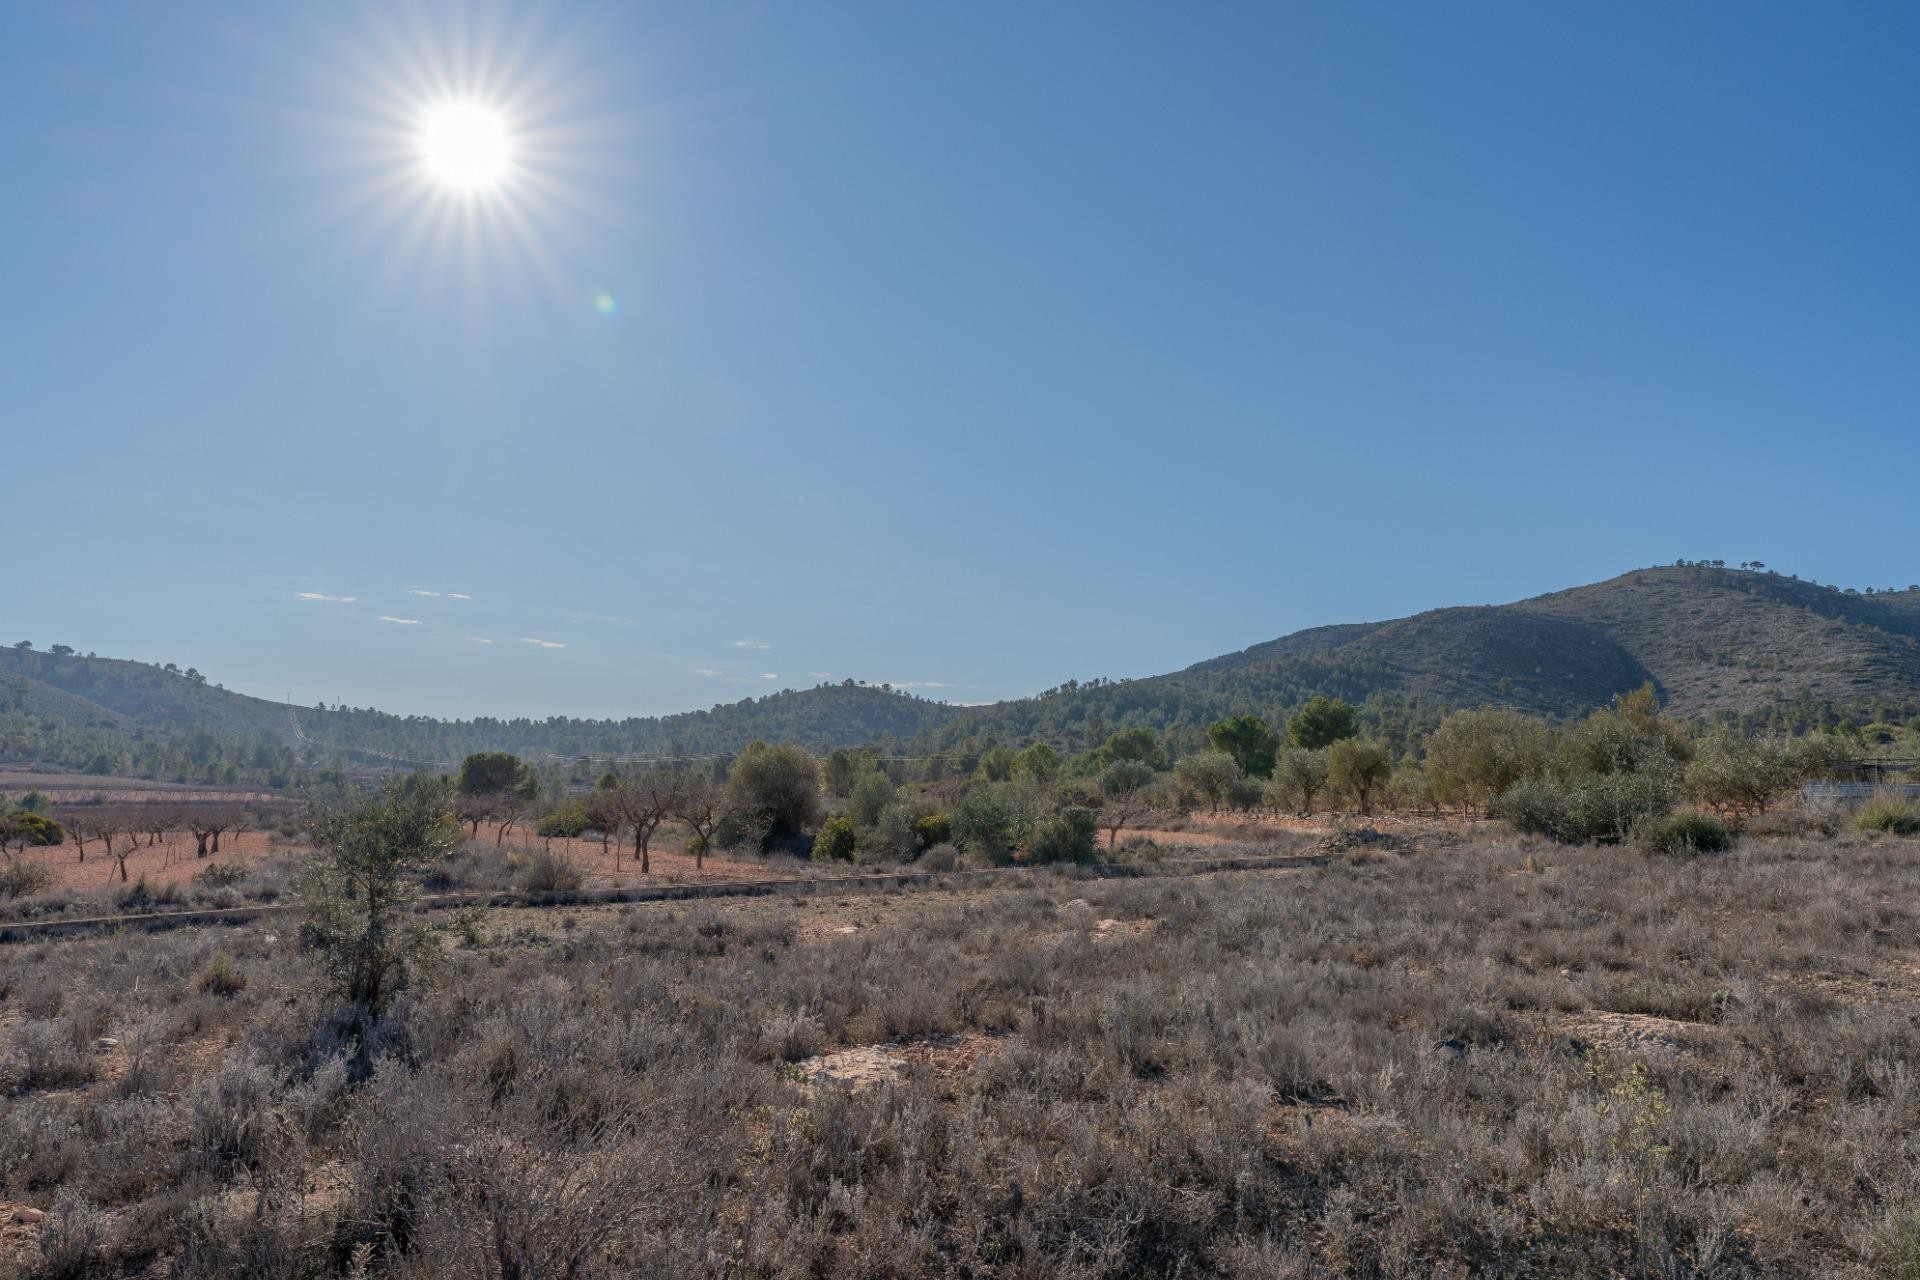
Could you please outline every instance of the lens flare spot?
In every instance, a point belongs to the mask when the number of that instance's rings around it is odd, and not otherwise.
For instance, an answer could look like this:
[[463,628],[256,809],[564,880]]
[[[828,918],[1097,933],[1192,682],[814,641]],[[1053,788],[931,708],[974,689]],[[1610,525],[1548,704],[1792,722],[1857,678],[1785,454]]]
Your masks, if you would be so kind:
[[610,317],[616,314],[619,308],[619,304],[616,298],[607,291],[601,290],[593,294],[592,303],[595,310],[601,315]]

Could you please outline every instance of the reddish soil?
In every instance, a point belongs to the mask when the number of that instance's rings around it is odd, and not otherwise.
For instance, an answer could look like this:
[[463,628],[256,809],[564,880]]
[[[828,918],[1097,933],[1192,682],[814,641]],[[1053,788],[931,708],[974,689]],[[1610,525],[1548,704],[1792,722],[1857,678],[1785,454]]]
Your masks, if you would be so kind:
[[[650,855],[651,874],[641,875],[629,844],[618,851],[618,866],[597,840],[552,840],[553,853],[564,855],[585,873],[587,887],[599,888],[644,885],[800,878],[808,873],[809,864],[792,860],[763,861],[710,854],[699,869],[691,856],[684,853],[678,833],[657,838]],[[212,863],[255,865],[278,858],[301,858],[311,851],[306,845],[278,840],[264,832],[222,837],[220,855],[196,859],[192,835],[174,832],[152,847],[142,844],[126,858],[128,883],[144,877],[150,885],[186,883]],[[56,879],[49,891],[111,891],[121,887],[118,860],[106,854],[100,841],[89,840],[84,862],[73,844],[25,850],[21,857],[50,867]],[[515,834],[508,837],[504,846],[510,856],[525,857],[540,850],[548,842]],[[484,831],[478,844],[491,846],[492,835]]]
[[[220,855],[196,859],[194,837],[185,833],[172,833],[150,848],[142,835],[140,846],[125,859],[129,883],[144,876],[151,885],[184,883],[212,863],[256,865],[276,857],[298,856],[308,851],[305,846],[276,842],[266,833],[252,832],[222,837]],[[25,849],[22,858],[48,866],[56,876],[52,890],[110,890],[121,885],[117,858],[109,856],[100,840],[88,840],[84,862],[72,842],[55,847]]]
[[36,790],[56,804],[83,803],[97,798],[114,803],[157,801],[212,801],[234,803],[261,803],[281,800],[285,797],[264,788],[247,785],[180,784],[140,779],[61,772],[40,772],[0,766],[0,793],[16,799]]
[[[685,853],[682,833],[661,833],[652,843],[649,859],[651,874],[642,875],[630,843],[604,852],[598,839],[552,839],[552,852],[566,857],[585,873],[588,887],[721,882],[725,881],[794,879],[804,877],[810,864],[791,859],[764,860],[709,853],[697,869],[693,857]],[[539,851],[550,843],[542,839],[508,836],[506,846],[523,854]],[[489,843],[492,837],[483,834],[481,843]]]

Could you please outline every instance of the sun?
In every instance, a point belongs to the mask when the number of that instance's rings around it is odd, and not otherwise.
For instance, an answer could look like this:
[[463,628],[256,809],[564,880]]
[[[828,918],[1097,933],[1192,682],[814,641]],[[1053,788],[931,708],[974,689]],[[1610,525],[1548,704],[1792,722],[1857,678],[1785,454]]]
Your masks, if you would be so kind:
[[479,195],[499,188],[512,173],[515,155],[513,134],[504,116],[492,107],[477,101],[458,101],[436,105],[422,113],[417,138],[418,157],[428,177],[439,187],[456,194]]

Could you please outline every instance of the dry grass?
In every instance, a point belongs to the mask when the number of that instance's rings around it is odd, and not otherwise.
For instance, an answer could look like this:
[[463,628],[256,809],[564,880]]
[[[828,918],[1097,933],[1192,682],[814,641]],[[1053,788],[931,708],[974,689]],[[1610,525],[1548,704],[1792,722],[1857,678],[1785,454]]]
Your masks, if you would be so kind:
[[[347,1017],[323,996],[294,937],[262,927],[44,944],[7,952],[0,992],[0,1201],[47,1210],[36,1246],[13,1245],[27,1274],[309,1277],[352,1273],[404,1276],[1679,1276],[1902,1275],[1920,1256],[1920,1034],[1911,1011],[1920,991],[1920,847],[1909,841],[1784,839],[1693,862],[1485,840],[1302,872],[1100,883],[1035,873],[1009,888],[970,893],[507,913],[448,941],[431,973],[370,1035],[374,1073],[353,1083]],[[218,953],[245,983],[203,990]],[[871,1067],[841,1084],[820,1063]]]

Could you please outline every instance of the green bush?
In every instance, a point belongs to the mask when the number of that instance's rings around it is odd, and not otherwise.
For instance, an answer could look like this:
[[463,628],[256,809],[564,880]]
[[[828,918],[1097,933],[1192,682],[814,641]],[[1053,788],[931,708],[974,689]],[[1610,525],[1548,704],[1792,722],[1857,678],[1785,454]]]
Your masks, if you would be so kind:
[[1732,847],[1736,838],[1733,829],[1716,817],[1695,811],[1683,811],[1652,820],[1645,825],[1640,833],[1640,843],[1649,852],[1677,858],[1689,858],[1705,853],[1724,852]]
[[1561,843],[1619,843],[1650,822],[1667,814],[1672,809],[1676,788],[1672,772],[1659,770],[1642,773],[1619,773],[1579,776],[1563,782],[1545,777],[1526,780],[1509,789],[1494,805],[1494,814],[1522,832],[1542,835]]
[[1028,861],[1035,863],[1088,863],[1095,860],[1097,827],[1095,815],[1091,810],[1078,806],[1068,806],[1051,815],[1036,826],[1027,846]]
[[1871,834],[1887,834],[1905,836],[1920,834],[1920,804],[1892,795],[1879,795],[1872,798],[1855,813],[1851,825],[1856,832]]
[[537,825],[536,834],[543,838],[577,838],[592,828],[592,823],[583,806],[571,805],[546,815]]
[[230,998],[245,990],[248,984],[248,977],[225,952],[216,952],[200,975],[198,981],[198,989],[204,993]]
[[210,863],[194,875],[195,882],[211,889],[234,888],[247,879],[249,871],[245,865],[236,863]]
[[914,835],[922,849],[930,849],[942,844],[950,843],[952,839],[951,821],[948,815],[943,813],[926,814],[915,820],[913,825]]
[[1009,784],[990,784],[971,789],[953,809],[950,820],[952,837],[963,849],[981,854],[997,865],[1012,861],[1014,850],[1024,845],[1035,825],[1031,803],[1020,790]]
[[64,843],[65,833],[60,824],[37,813],[22,809],[0,817],[0,846],[56,846]]
[[831,819],[823,824],[814,839],[811,856],[814,861],[847,861],[853,858],[857,848],[857,837],[853,822],[844,816]]

